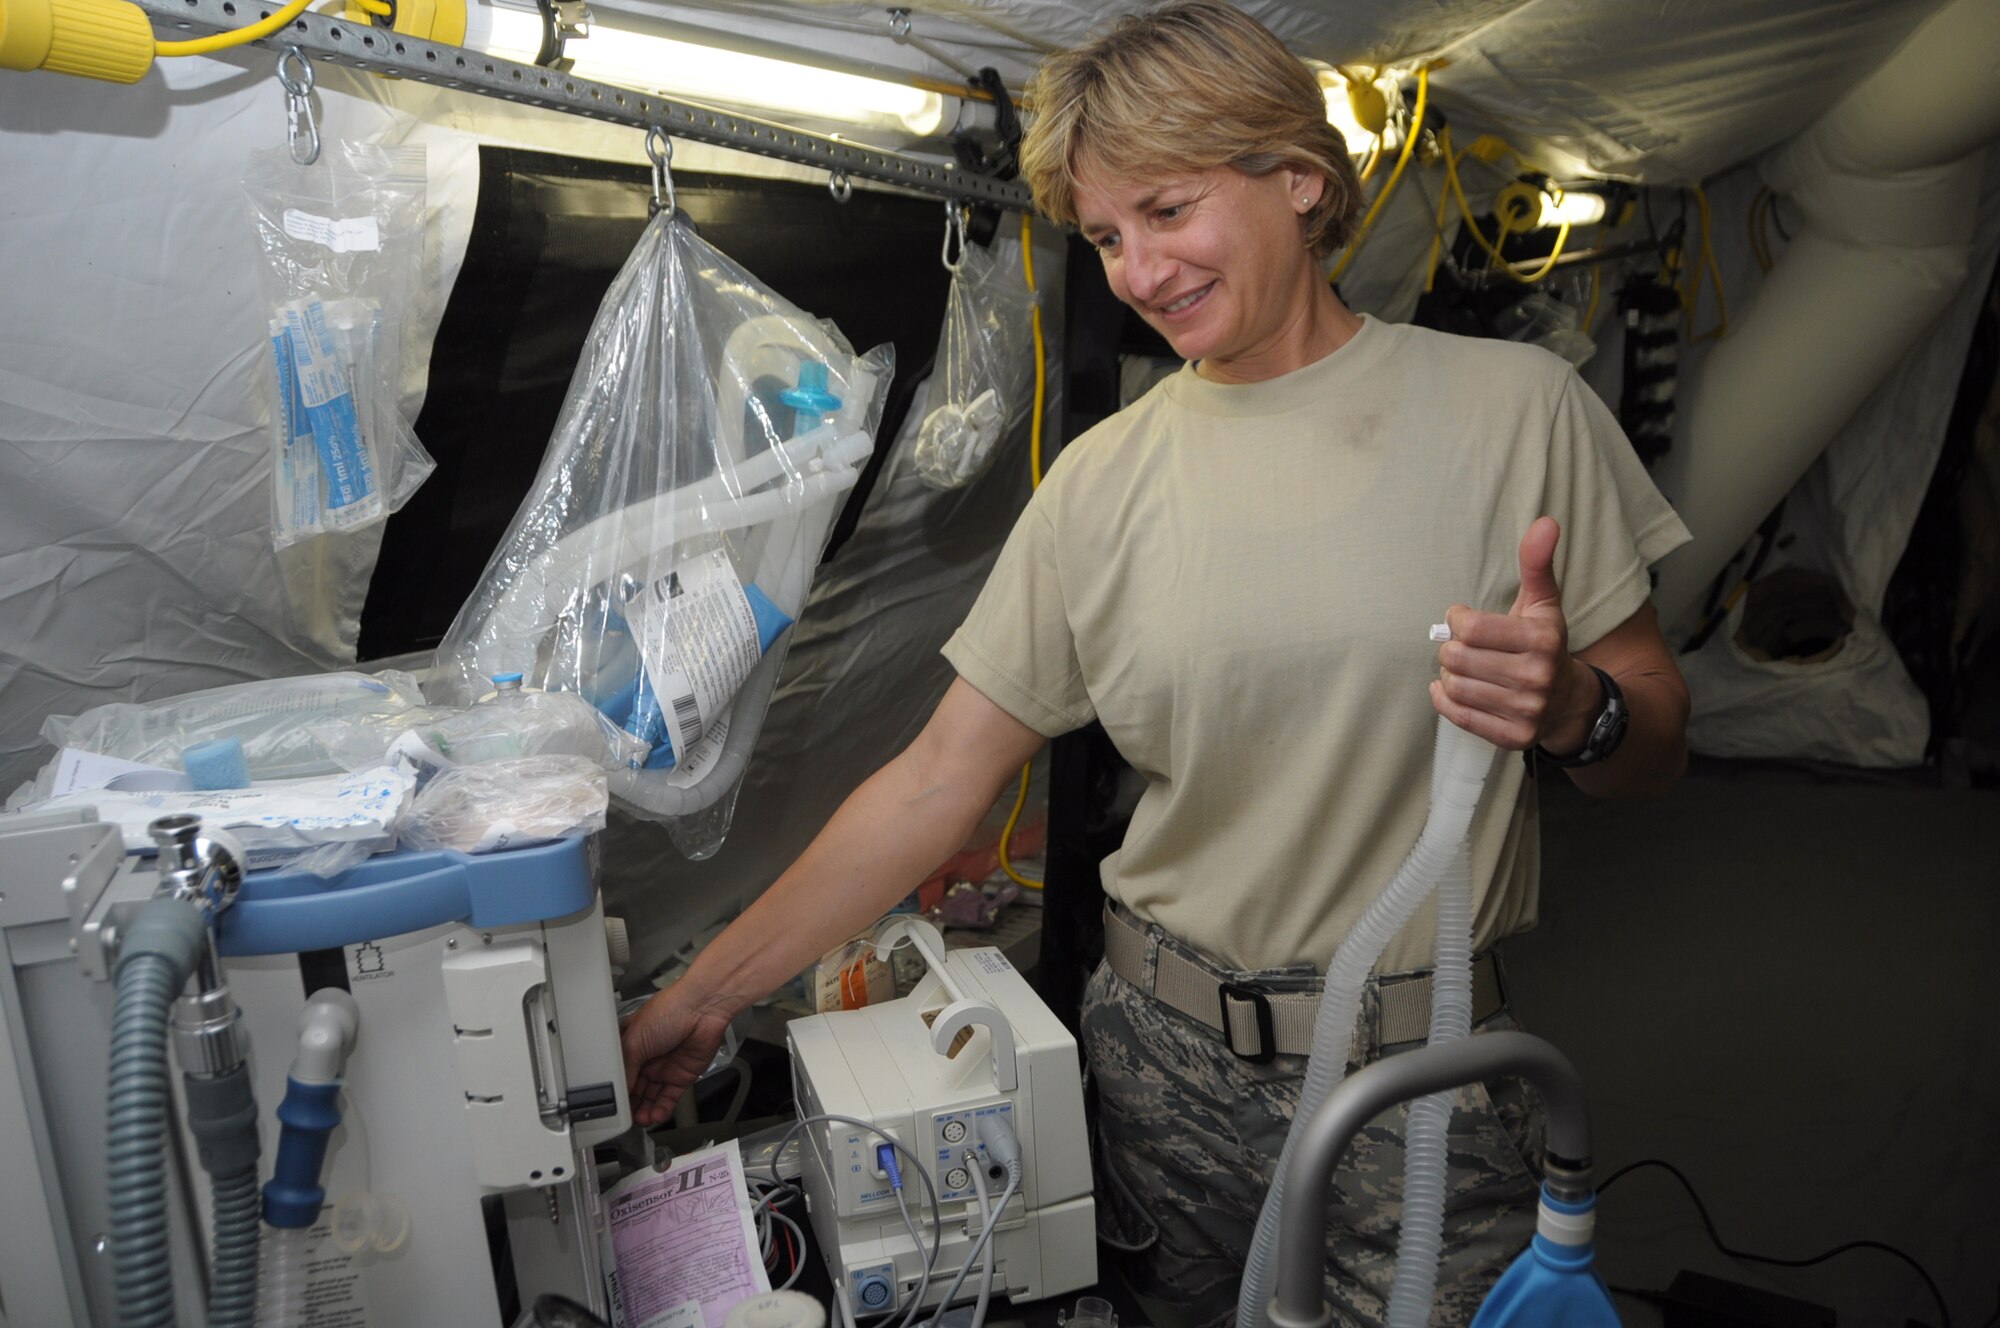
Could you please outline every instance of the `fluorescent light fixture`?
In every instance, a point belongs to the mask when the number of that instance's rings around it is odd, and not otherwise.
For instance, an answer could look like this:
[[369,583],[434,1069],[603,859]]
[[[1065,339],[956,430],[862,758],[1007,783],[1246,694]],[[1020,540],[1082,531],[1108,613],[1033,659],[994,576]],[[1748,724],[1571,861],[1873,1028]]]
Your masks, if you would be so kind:
[[1573,226],[1589,226],[1602,222],[1607,212],[1607,199],[1603,194],[1586,190],[1562,191],[1558,189],[1545,189],[1542,194],[1542,205],[1538,227],[1548,228],[1566,224]]
[[[588,37],[570,37],[563,53],[574,61],[573,72],[580,77],[700,103],[738,106],[792,118],[839,122],[857,127],[917,137],[935,136],[945,127],[946,99],[940,94],[891,82],[644,33],[607,24],[602,10],[593,17]],[[542,42],[542,18],[536,12],[476,2],[468,5],[467,44],[504,58],[533,64]]]

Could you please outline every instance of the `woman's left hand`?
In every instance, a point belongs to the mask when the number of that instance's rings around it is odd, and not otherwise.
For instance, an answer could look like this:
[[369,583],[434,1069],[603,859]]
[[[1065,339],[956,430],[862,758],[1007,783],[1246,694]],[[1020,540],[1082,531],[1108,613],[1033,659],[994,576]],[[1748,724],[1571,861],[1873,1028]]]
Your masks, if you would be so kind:
[[1603,700],[1601,687],[1591,669],[1568,651],[1566,622],[1552,564],[1561,529],[1555,519],[1544,516],[1533,522],[1519,545],[1521,587],[1509,612],[1500,615],[1455,604],[1446,614],[1453,638],[1439,647],[1440,677],[1429,685],[1434,708],[1453,723],[1509,751],[1539,746],[1556,755],[1580,751]]

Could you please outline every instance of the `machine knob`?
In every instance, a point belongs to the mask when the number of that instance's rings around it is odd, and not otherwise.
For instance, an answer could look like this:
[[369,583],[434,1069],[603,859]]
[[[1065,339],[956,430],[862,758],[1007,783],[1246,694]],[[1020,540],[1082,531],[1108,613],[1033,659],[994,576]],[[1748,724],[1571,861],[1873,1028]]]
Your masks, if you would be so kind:
[[629,966],[631,955],[628,929],[625,920],[619,917],[605,916],[604,922],[610,965],[615,969],[623,969]]

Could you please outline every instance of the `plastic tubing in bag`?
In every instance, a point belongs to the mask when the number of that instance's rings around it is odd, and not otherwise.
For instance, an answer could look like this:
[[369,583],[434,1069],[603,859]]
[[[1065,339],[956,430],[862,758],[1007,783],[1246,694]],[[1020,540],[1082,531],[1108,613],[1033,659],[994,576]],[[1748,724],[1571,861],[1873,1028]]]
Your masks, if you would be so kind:
[[494,674],[521,672],[529,688],[578,693],[645,746],[646,757],[611,773],[611,793],[635,811],[684,828],[706,812],[702,830],[674,836],[684,851],[698,857],[719,846],[734,790],[757,738],[792,624],[802,610],[831,522],[869,455],[890,366],[886,349],[857,358],[834,331],[785,302],[665,213],[651,224],[609,290],[586,343],[538,479],[438,653],[437,690],[461,706],[479,698]]
[[[336,773],[345,768],[310,731],[314,724],[332,720],[393,724],[422,710],[423,692],[410,674],[387,670],[377,675],[341,672],[245,682],[150,702],[118,702],[95,707],[77,716],[50,716],[44,723],[41,734],[49,743],[170,769],[181,768],[184,751],[200,744],[233,738],[241,743],[249,775],[256,780],[288,779]],[[54,762],[10,801],[49,796],[52,786]]]
[[989,247],[967,245],[953,274],[929,397],[931,403],[911,453],[913,469],[926,484],[939,489],[962,488],[990,468],[1009,425],[1021,417],[1032,399],[1034,292],[1028,288],[1020,241],[1001,237]]

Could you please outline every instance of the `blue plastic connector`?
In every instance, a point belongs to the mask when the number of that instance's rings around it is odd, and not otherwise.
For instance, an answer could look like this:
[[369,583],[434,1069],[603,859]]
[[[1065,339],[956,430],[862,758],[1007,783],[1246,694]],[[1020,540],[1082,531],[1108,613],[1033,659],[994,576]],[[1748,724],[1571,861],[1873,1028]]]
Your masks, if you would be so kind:
[[895,1147],[887,1142],[877,1145],[876,1151],[877,1163],[886,1173],[894,1189],[900,1190],[903,1185],[897,1160]]
[[[1537,1231],[1529,1247],[1505,1272],[1476,1315],[1472,1328],[1510,1328],[1514,1325],[1561,1325],[1565,1328],[1617,1328],[1620,1322],[1607,1287],[1595,1270],[1593,1243],[1563,1244]],[[1567,1202],[1543,1189],[1542,1206],[1555,1213],[1578,1217],[1594,1210],[1594,1198]]]
[[341,1083],[308,1084],[288,1076],[287,1093],[276,1114],[282,1127],[272,1178],[263,1186],[263,1212],[266,1223],[277,1228],[302,1228],[312,1226],[324,1204],[325,1192],[319,1181],[330,1135],[340,1122],[338,1099]]
[[491,681],[497,686],[512,683],[522,683],[524,675],[519,672],[506,672],[491,675]]
[[795,411],[794,436],[817,426],[822,416],[840,408],[842,400],[829,392],[829,368],[824,361],[807,361],[800,365],[798,386],[779,392],[780,401]]

